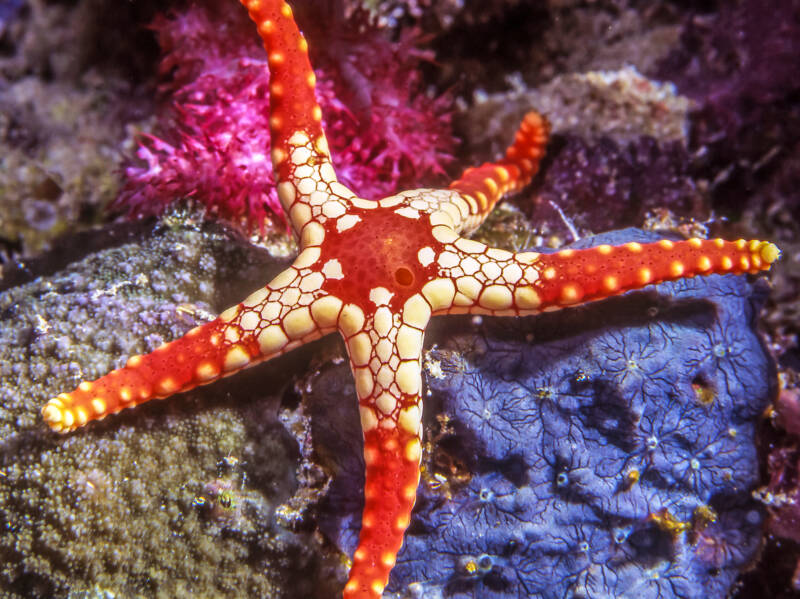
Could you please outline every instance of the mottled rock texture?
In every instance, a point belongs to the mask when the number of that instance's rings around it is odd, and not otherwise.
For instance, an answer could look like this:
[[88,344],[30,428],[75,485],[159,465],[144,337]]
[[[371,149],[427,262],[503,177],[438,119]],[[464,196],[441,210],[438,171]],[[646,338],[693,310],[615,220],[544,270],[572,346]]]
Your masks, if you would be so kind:
[[[105,238],[106,248],[75,259],[60,270],[0,292],[0,595],[8,598],[235,596],[304,598],[332,596],[335,578],[321,573],[319,541],[309,530],[297,531],[290,521],[303,502],[293,499],[301,456],[297,441],[279,419],[282,393],[292,377],[275,376],[275,372],[302,371],[304,365],[281,361],[221,387],[209,388],[124,413],[65,437],[48,432],[39,415],[42,403],[51,395],[123,364],[127,356],[150,350],[184,332],[254,286],[252,282],[280,270],[283,264],[218,227],[198,225],[185,213],[151,227],[139,227],[138,234],[124,234],[119,227],[93,233]],[[50,258],[58,265],[64,256]]]

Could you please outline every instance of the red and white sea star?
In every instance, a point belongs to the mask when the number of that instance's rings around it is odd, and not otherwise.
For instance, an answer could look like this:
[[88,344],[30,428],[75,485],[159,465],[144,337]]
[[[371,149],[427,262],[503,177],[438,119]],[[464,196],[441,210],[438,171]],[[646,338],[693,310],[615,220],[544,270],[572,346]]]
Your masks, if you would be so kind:
[[337,180],[321,125],[321,110],[315,99],[315,79],[307,54],[308,46],[293,20],[291,8],[281,0],[243,0],[265,43],[271,75],[270,88],[272,159],[277,175],[279,196],[301,250],[291,267],[217,318],[149,354],[130,357],[126,366],[50,400],[41,411],[47,424],[63,433],[122,409],[207,384],[337,330],[344,338],[356,386],[363,432],[366,475],[361,533],[344,595],[349,599],[381,596],[410,521],[420,475],[422,402],[421,367],[424,331],[432,315],[466,313],[509,316],[531,315],[605,298],[661,281],[712,273],[754,273],[768,268],[780,255],[774,244],[760,241],[687,240],[563,250],[552,254],[518,253],[492,248],[463,236],[476,228],[504,195],[525,186],[536,172],[548,137],[548,125],[538,113],[528,113],[504,158],[467,171],[447,189],[415,189],[376,201],[360,198]]

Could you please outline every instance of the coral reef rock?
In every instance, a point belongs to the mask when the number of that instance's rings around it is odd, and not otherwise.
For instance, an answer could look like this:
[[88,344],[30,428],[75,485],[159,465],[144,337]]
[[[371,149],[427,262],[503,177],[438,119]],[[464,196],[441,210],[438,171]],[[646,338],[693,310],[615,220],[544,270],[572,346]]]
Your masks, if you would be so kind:
[[83,597],[248,597],[327,598],[335,594],[335,579],[321,574],[320,546],[311,532],[286,525],[286,507],[301,482],[295,476],[301,457],[297,442],[280,418],[282,386],[292,381],[275,373],[303,369],[287,361],[253,372],[260,384],[244,379],[115,416],[66,438],[49,433],[38,412],[46,398],[86,376],[96,376],[122,364],[126,356],[152,349],[206,319],[256,278],[251,270],[278,271],[285,265],[217,227],[172,218],[131,240],[116,228],[93,232],[94,237],[107,236],[109,247],[75,259],[68,267],[0,291],[0,596],[8,599]]

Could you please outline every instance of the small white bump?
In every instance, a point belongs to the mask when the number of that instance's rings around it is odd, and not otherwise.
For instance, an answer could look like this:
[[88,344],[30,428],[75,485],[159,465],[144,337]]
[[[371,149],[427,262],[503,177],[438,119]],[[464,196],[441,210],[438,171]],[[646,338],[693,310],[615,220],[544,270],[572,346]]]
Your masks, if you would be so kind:
[[414,359],[419,357],[421,353],[423,344],[423,331],[403,324],[399,328],[396,341],[397,350],[400,358],[405,359]]
[[375,402],[377,407],[383,414],[388,416],[396,409],[397,405],[396,398],[389,393],[383,391],[377,398]]
[[338,280],[344,277],[341,265],[337,258],[329,260],[323,265],[322,272],[326,278],[331,279]]
[[[250,362],[250,357],[244,349],[240,345],[235,345],[227,352],[224,358],[224,369],[227,371],[235,370],[243,367]],[[159,384],[159,390],[163,393],[172,393],[176,389],[176,385],[172,379],[164,379]]]
[[95,398],[90,402],[95,415],[100,415],[106,412],[107,408],[106,404],[101,398]]
[[361,308],[354,304],[346,304],[342,309],[339,318],[339,327],[345,337],[349,337],[363,329],[365,317]]
[[370,290],[369,300],[378,306],[388,305],[390,301],[394,294],[384,287],[377,287]]
[[449,308],[452,304],[455,293],[455,287],[451,280],[447,279],[436,279],[425,284],[422,289],[422,294],[430,305],[433,311],[441,310]]
[[318,272],[311,272],[311,273],[303,277],[299,286],[303,292],[311,292],[321,289],[325,279],[322,273]]
[[288,141],[289,145],[297,147],[306,146],[310,141],[308,136],[302,131],[299,130],[294,132]]
[[373,409],[367,406],[359,406],[359,410],[362,430],[366,432],[371,430],[377,427],[378,421],[377,417]]
[[431,314],[431,308],[425,299],[420,294],[415,294],[406,301],[403,308],[402,319],[404,323],[416,327],[420,329],[424,329],[428,322]]
[[423,267],[426,267],[433,262],[435,258],[435,252],[431,247],[427,246],[418,251],[418,259],[420,263]]
[[318,261],[322,250],[316,246],[312,247],[309,247],[303,250],[297,257],[293,263],[293,267],[299,270],[310,267]]
[[374,318],[374,328],[380,337],[386,337],[393,326],[393,316],[389,308],[385,306],[381,306],[376,310]]
[[395,379],[401,391],[406,394],[415,395],[419,394],[421,387],[421,375],[419,362],[417,360],[401,362],[395,375]]
[[642,250],[642,245],[636,242],[629,242],[624,245],[625,248],[634,253],[640,253]]
[[261,322],[260,314],[253,311],[247,311],[242,314],[240,321],[240,327],[245,330],[252,332],[258,327]]
[[670,263],[669,268],[670,274],[674,277],[678,277],[682,276],[685,270],[683,263],[679,261],[674,261]]
[[358,396],[363,399],[369,396],[372,392],[374,388],[374,378],[372,372],[367,368],[354,368],[353,372]]
[[417,210],[413,208],[408,206],[404,206],[395,210],[394,212],[399,215],[408,218],[412,220],[418,220],[420,215]]
[[340,233],[353,227],[362,220],[358,215],[350,214],[346,214],[339,218],[336,222],[337,231]]
[[459,264],[460,260],[459,256],[457,254],[450,252],[446,251],[439,254],[437,261],[438,265],[443,268],[450,268],[454,267]]
[[471,239],[459,238],[454,243],[457,248],[467,253],[478,254],[483,254],[488,247],[484,244]]
[[521,310],[537,310],[541,304],[541,300],[539,296],[533,288],[529,286],[519,287],[514,291],[514,299],[516,307]]
[[196,375],[199,381],[209,381],[214,379],[219,376],[220,372],[219,368],[213,362],[206,361],[198,365],[196,369]]

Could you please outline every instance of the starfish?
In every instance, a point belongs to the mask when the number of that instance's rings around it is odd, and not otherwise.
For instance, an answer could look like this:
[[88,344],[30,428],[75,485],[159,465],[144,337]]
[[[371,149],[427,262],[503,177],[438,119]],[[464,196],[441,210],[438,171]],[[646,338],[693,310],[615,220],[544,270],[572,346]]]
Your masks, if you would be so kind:
[[415,189],[375,201],[359,197],[337,180],[321,122],[321,110],[315,99],[315,77],[308,58],[308,45],[294,21],[290,6],[281,0],[242,0],[256,26],[268,53],[272,157],[280,200],[300,247],[293,264],[240,303],[149,354],[130,357],[125,366],[49,400],[42,410],[44,421],[61,433],[155,398],[162,398],[211,382],[277,356],[336,330],[342,335],[355,381],[364,440],[365,480],[361,532],[344,592],[345,599],[380,598],[408,527],[420,477],[422,405],[421,368],[424,330],[432,315],[469,313],[498,316],[531,315],[597,300],[662,281],[715,273],[754,273],[768,268],[780,255],[772,243],[760,241],[687,240],[563,250],[550,254],[505,251],[467,238],[502,197],[527,185],[537,170],[548,138],[548,124],[537,112],[527,114],[503,159],[467,170],[446,189]]

